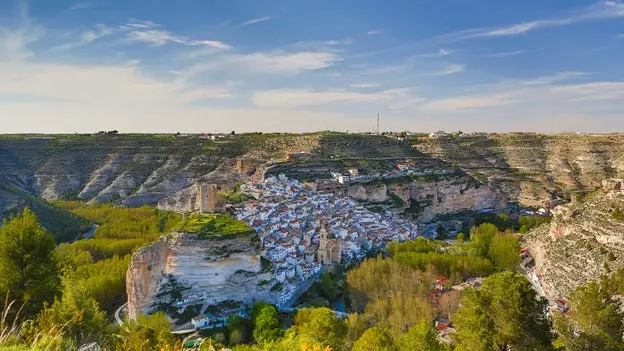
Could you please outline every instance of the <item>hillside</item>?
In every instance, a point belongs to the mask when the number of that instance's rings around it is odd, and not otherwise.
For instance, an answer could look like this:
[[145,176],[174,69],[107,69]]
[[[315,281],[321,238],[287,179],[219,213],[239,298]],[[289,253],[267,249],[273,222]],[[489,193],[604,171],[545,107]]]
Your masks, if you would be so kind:
[[624,192],[621,183],[605,182],[605,188],[588,196],[585,200],[558,207],[554,210],[553,220],[550,225],[544,225],[533,230],[526,236],[526,243],[536,263],[535,267],[536,273],[541,275],[541,283],[548,296],[554,298],[566,296],[577,286],[624,267],[624,210]]
[[542,201],[553,193],[560,193],[567,190],[594,189],[604,179],[624,176],[624,135],[521,135],[504,134],[506,135],[458,137],[421,140],[414,140],[417,149],[433,157],[437,157],[462,168],[474,177],[507,194],[510,198],[526,205],[541,205]]
[[222,187],[230,187],[243,180],[260,165],[271,159],[284,160],[289,153],[310,152],[318,159],[339,158],[394,157],[413,156],[419,154],[408,145],[385,137],[335,134],[331,133],[316,133],[307,135],[261,134],[229,135],[215,140],[200,138],[196,135],[189,136],[161,135],[59,135],[47,136],[25,135],[8,135],[0,138],[0,182],[14,190],[1,197],[0,208],[1,217],[20,210],[25,204],[24,195],[30,195],[47,200],[66,199],[78,199],[86,201],[110,202],[120,205],[134,207],[146,204],[153,205],[159,204],[161,208],[187,212],[194,208],[196,191],[194,184],[198,182],[215,183]]
[[[306,153],[306,159],[281,163],[270,172],[283,172],[292,177],[304,179],[326,178],[330,169],[343,171],[352,167],[371,172],[391,169],[400,159],[414,159],[423,171],[458,174],[450,180],[460,196],[468,189],[477,190],[475,201],[469,196],[461,196],[448,208],[443,204],[439,210],[433,209],[432,214],[459,208],[464,209],[474,203],[480,208],[509,199],[528,205],[540,205],[553,194],[569,189],[591,189],[607,177],[624,177],[624,136],[554,135],[500,135],[407,140],[402,142],[389,137],[325,132],[308,134],[258,134],[226,135],[214,140],[193,135],[152,135],[134,134],[100,135],[5,135],[0,137],[0,193],[0,216],[4,217],[34,202],[44,205],[40,200],[73,199],[95,202],[109,202],[124,206],[157,205],[162,209],[184,212],[192,211],[196,205],[196,183],[214,183],[223,188],[230,188],[255,173],[259,176],[272,160],[286,161],[289,154]],[[350,193],[379,202],[392,202],[416,200],[421,208],[436,197],[443,198],[445,184],[435,177],[407,181],[412,196],[398,184],[373,184],[365,189],[347,189]],[[422,192],[419,188],[434,189],[433,193]],[[388,190],[383,195],[384,185]]]

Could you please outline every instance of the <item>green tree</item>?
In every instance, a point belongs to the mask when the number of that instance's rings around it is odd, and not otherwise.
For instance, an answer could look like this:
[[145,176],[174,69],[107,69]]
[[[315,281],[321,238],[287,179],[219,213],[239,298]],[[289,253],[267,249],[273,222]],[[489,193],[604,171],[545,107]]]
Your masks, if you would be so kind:
[[345,323],[347,328],[346,347],[349,350],[353,345],[369,327],[369,323],[358,313],[352,313],[345,319]]
[[272,305],[264,303],[256,303],[252,309],[252,320],[254,325],[253,336],[256,342],[261,343],[269,343],[278,339],[282,333],[280,326],[279,318],[277,308]]
[[234,345],[244,343],[250,340],[252,328],[251,320],[238,316],[233,316],[228,319],[228,330],[230,334],[229,338],[230,344]]
[[43,302],[52,302],[60,287],[59,273],[55,253],[54,255],[55,244],[53,236],[40,226],[35,215],[30,209],[26,208],[23,213],[12,218],[4,223],[0,230],[0,288],[0,296],[8,296],[8,301],[16,301],[17,305],[25,304],[22,313],[26,317],[31,317],[37,314],[43,307]]
[[341,320],[337,319],[333,311],[327,308],[306,308],[301,310],[295,315],[293,327],[297,336],[301,343],[312,345],[328,346],[335,350],[341,349],[345,339],[347,330],[345,325]]
[[351,351],[396,351],[397,349],[391,336],[387,330],[375,327],[373,327],[366,330],[363,334],[355,343]]
[[583,286],[578,287],[570,296],[571,316],[556,314],[554,324],[558,337],[557,343],[565,346],[566,350],[575,351],[595,350],[614,351],[624,350],[624,344],[622,340],[624,332],[624,314],[621,302],[613,297],[613,291],[609,291],[605,283],[591,282]]
[[502,234],[498,233],[493,237],[490,249],[490,258],[495,267],[501,270],[514,270],[516,266],[520,263],[520,255],[519,257],[520,246],[516,238],[510,235]]
[[150,315],[141,314],[137,316],[137,320],[131,321],[127,321],[121,329],[121,339],[117,348],[118,350],[131,351],[156,350],[176,350],[181,348],[180,342],[171,332],[171,324],[164,313],[161,312]]
[[489,257],[489,252],[490,246],[495,235],[499,232],[497,227],[493,224],[489,223],[484,223],[472,228],[470,232],[471,243],[472,249],[474,254],[485,258]]
[[514,350],[551,350],[551,341],[550,324],[546,316],[547,301],[543,298],[538,299],[535,291],[526,278],[516,272],[502,272],[484,279],[481,289],[466,289],[462,298],[462,305],[453,316],[453,321],[457,329],[457,351]]
[[321,278],[321,285],[320,283],[321,291],[322,295],[328,300],[332,300],[336,298],[339,292],[337,290],[336,292],[335,284],[330,273],[328,272],[324,272]]
[[442,351],[445,349],[441,343],[437,339],[437,332],[429,325],[425,319],[421,319],[420,323],[414,326],[405,334],[400,336],[398,343],[400,351]]
[[71,280],[65,279],[64,282],[63,296],[60,300],[56,300],[51,306],[47,306],[39,315],[37,319],[37,330],[44,334],[54,334],[61,326],[66,337],[70,337],[80,343],[91,341],[97,341],[102,335],[107,324],[106,319],[106,313],[101,310],[97,302],[93,298],[89,296],[85,287],[78,284],[74,284]]

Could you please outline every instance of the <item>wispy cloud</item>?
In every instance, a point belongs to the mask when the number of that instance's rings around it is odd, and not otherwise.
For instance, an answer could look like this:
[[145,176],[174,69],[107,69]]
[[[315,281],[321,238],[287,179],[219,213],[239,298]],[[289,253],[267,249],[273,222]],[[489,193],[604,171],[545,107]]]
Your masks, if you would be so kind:
[[449,75],[459,73],[465,71],[466,66],[465,65],[457,64],[451,64],[446,67],[442,70],[433,74],[434,75]]
[[267,74],[289,76],[293,76],[305,71],[312,71],[326,68],[331,66],[342,59],[334,53],[330,52],[312,52],[308,51],[290,52],[274,51],[276,52],[258,52],[246,54],[236,54],[222,55],[215,57],[209,62],[200,63],[186,70],[183,75],[187,77],[192,77],[204,72],[225,71],[227,70],[237,74]]
[[516,50],[518,51],[504,52],[487,55],[484,57],[493,58],[498,58],[514,56],[520,55],[525,53],[527,51],[521,50]]
[[576,99],[589,100],[624,100],[624,82],[591,82],[591,83],[557,86],[552,88],[551,91],[555,93],[561,93],[572,96]]
[[246,26],[263,22],[268,21],[272,19],[272,17],[266,16],[263,17],[255,18],[242,22],[239,26]]
[[376,35],[380,34],[384,32],[384,30],[378,29],[373,29],[368,31],[367,30],[366,35],[372,36],[370,35]]
[[619,39],[624,39],[624,33],[620,34],[619,33],[616,37]]
[[93,5],[89,3],[79,2],[80,3],[75,3],[70,6],[67,10],[68,11],[74,11],[84,9],[91,8]]
[[128,23],[120,27],[121,30],[126,32],[126,40],[133,42],[142,42],[150,44],[154,46],[161,46],[170,43],[175,43],[188,46],[205,46],[218,49],[229,49],[232,47],[224,42],[213,40],[201,40],[191,39],[185,36],[174,34],[167,30],[162,25],[149,21],[145,21],[133,19],[130,19]]
[[464,30],[439,36],[433,39],[449,42],[477,38],[489,38],[521,35],[536,30],[552,27],[565,26],[585,22],[624,17],[624,4],[619,0],[603,0],[593,5],[564,17],[560,17],[545,19],[539,19],[526,22],[499,27],[481,28]]
[[77,40],[54,47],[53,50],[64,50],[78,47],[89,44],[97,40],[111,35],[115,33],[115,29],[104,25],[97,25],[94,30],[88,30],[80,34],[79,38]]
[[439,113],[448,113],[461,111],[494,107],[506,105],[514,103],[514,101],[508,94],[493,94],[491,95],[479,95],[458,97],[435,100],[421,105],[420,108],[422,111]]
[[278,89],[257,92],[252,95],[252,101],[258,106],[264,107],[291,108],[318,105],[341,103],[386,103],[393,104],[396,108],[400,105],[407,106],[406,101],[411,102],[417,100],[405,89],[394,89],[371,93],[350,92],[343,90],[332,90],[320,91],[300,89]]
[[360,83],[356,84],[351,84],[350,87],[355,88],[370,88],[379,86],[381,84],[375,83]]

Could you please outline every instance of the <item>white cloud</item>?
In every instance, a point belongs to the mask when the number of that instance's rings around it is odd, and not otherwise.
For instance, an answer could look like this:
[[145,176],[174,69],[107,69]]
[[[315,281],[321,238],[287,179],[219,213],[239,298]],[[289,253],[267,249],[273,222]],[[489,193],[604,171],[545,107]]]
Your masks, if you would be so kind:
[[484,57],[494,58],[498,58],[514,56],[520,55],[525,53],[527,51],[521,50],[516,50],[518,51],[504,52],[487,55]]
[[624,33],[622,34],[618,34],[617,37],[619,39],[624,39]]
[[243,22],[238,26],[246,26],[263,22],[271,20],[272,18],[268,16],[263,16],[265,17],[254,18]]
[[88,30],[82,33],[77,40],[65,44],[59,45],[52,49],[59,50],[64,50],[81,46],[89,44],[101,38],[109,36],[115,33],[115,29],[104,25],[97,25],[94,30]]
[[436,73],[433,74],[436,75],[449,75],[459,73],[464,71],[466,67],[465,65],[457,64],[451,64],[446,67],[442,70]]
[[360,83],[356,84],[351,84],[350,87],[355,88],[370,88],[379,86],[381,84],[373,83]]
[[336,54],[329,52],[316,52],[302,51],[293,53],[277,52],[259,52],[247,54],[236,54],[222,55],[212,58],[210,62],[202,63],[190,68],[185,74],[192,76],[202,72],[215,71],[222,71],[229,68],[235,72],[245,72],[267,74],[296,75],[304,71],[311,71],[326,68],[341,60]]
[[428,102],[420,106],[421,111],[440,113],[448,113],[459,112],[467,110],[479,109],[502,106],[511,104],[515,102],[508,94],[494,94],[492,95],[480,95],[456,97],[440,99]]
[[562,94],[576,99],[587,100],[620,100],[624,101],[624,82],[593,82],[581,84],[567,85],[556,86],[551,88],[551,91],[556,94]]
[[150,21],[146,21],[131,19],[127,23],[119,28],[126,33],[126,39],[131,42],[142,42],[150,44],[154,46],[161,46],[170,43],[175,43],[190,46],[205,46],[217,49],[230,49],[231,46],[221,41],[209,40],[196,40],[180,35],[173,34],[164,28],[163,26]]
[[380,103],[389,104],[391,108],[398,108],[407,106],[416,101],[417,97],[413,96],[407,89],[393,89],[372,93],[366,93],[354,92],[343,90],[334,90],[320,91],[300,89],[276,89],[256,92],[252,96],[252,100],[256,105],[261,107],[284,108],[293,108],[317,105],[323,105],[337,103],[357,104],[364,103]]
[[518,82],[522,85],[547,85],[562,81],[564,81],[576,78],[581,78],[590,75],[586,72],[580,72],[570,71],[568,72],[560,72],[552,75],[544,76],[532,79],[528,79]]
[[546,19],[541,19],[499,27],[470,29],[442,35],[434,39],[445,41],[454,41],[477,38],[487,38],[513,36],[524,34],[535,30],[553,27],[564,26],[585,22],[624,17],[624,4],[619,0],[604,0],[566,17],[562,17]]
[[382,33],[385,31],[378,29],[372,29],[374,30],[370,30],[366,32],[366,35],[370,35],[369,36],[373,35],[377,35]]

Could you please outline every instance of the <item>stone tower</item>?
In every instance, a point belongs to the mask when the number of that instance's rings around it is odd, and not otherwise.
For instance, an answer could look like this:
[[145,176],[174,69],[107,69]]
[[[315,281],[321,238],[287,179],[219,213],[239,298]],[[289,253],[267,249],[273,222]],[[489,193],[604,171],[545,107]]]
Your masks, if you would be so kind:
[[197,184],[198,190],[199,213],[210,213],[215,211],[217,207],[218,197],[218,189],[216,184]]
[[320,239],[319,246],[317,254],[317,262],[326,265],[330,265],[342,262],[341,261],[341,244],[339,240],[335,239],[330,239],[329,234],[324,224],[316,222],[320,224],[320,232],[319,230]]
[[327,249],[328,233],[324,225],[321,225],[320,230],[320,237],[319,248],[317,254],[317,259],[319,263],[324,264],[328,264],[329,262],[329,254]]

